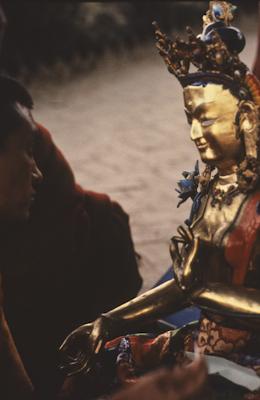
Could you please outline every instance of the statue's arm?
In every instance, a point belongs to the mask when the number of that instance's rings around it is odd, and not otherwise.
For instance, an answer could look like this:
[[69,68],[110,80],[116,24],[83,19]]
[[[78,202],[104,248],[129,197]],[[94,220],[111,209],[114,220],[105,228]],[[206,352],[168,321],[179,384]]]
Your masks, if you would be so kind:
[[146,292],[103,315],[116,321],[117,320],[121,322],[118,325],[120,332],[115,332],[116,335],[124,333],[133,328],[137,328],[164,316],[175,312],[183,308],[189,304],[188,299],[184,291],[181,290],[175,280],[172,279]]
[[[191,303],[188,295],[193,276],[192,271],[192,263],[196,255],[198,249],[199,241],[190,236],[190,247],[183,266],[184,285],[181,285],[175,271],[176,280],[173,279],[162,284],[102,315],[92,323],[85,324],[79,327],[68,336],[60,347],[61,360],[61,367],[67,375],[73,375],[82,372],[88,372],[95,364],[96,358],[106,342],[107,341],[127,333],[140,330],[145,325],[168,314],[173,313],[183,308]],[[171,252],[173,260],[174,270],[177,268],[178,260],[181,257],[176,246]],[[173,257],[176,252],[177,256]],[[190,231],[186,233],[189,235]]]
[[138,331],[145,325],[163,316],[179,310],[190,304],[184,291],[180,288],[175,280],[170,280],[160,285],[106,313],[102,314],[99,318],[92,323],[86,324],[81,326],[72,332],[65,340],[60,348],[61,356],[61,367],[68,376],[76,374],[80,372],[88,372],[95,363],[95,359],[105,342],[114,338],[125,334],[131,331]]
[[218,283],[211,284],[207,284],[204,288],[197,289],[192,292],[190,296],[194,304],[203,309],[208,310],[217,314],[226,316],[236,320],[246,327],[251,327],[255,330],[260,330],[260,289],[253,289],[241,286],[230,285],[230,286]]

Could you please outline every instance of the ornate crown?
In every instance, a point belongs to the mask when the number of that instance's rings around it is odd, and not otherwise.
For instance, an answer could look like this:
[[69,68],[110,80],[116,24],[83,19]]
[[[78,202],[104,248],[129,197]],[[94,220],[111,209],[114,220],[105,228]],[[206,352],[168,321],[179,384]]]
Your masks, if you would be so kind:
[[[161,31],[157,22],[154,22],[156,41],[156,45],[168,68],[169,72],[175,75],[184,87],[195,81],[212,82],[226,84],[240,99],[252,98],[257,105],[260,105],[260,85],[254,75],[250,74],[248,68],[239,58],[239,54],[243,49],[245,45],[245,38],[241,31],[229,24],[233,18],[236,7],[225,1],[210,1],[209,9],[203,17],[203,31],[201,35],[196,36],[189,26],[186,28],[187,32],[187,41],[176,37],[174,41]],[[192,65],[198,70],[195,73],[190,70]]]

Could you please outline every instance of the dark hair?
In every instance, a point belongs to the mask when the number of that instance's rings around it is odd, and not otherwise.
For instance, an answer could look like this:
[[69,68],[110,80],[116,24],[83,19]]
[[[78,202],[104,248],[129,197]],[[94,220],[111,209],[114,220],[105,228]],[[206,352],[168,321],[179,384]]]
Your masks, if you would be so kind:
[[4,75],[0,75],[0,151],[4,145],[7,138],[13,130],[21,125],[24,121],[23,117],[18,111],[16,104],[17,102],[30,110],[33,108],[33,101],[31,96],[21,83],[20,83],[14,79]]

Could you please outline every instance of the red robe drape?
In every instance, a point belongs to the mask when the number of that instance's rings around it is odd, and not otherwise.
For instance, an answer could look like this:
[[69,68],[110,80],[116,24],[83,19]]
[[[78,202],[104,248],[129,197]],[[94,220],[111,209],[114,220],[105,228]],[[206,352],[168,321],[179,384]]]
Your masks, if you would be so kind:
[[141,279],[138,270],[127,215],[117,203],[111,201],[107,195],[86,191],[76,184],[71,168],[53,141],[48,131],[39,125],[35,146],[35,155],[36,161],[44,176],[42,184],[38,188],[37,196],[29,222],[3,229],[0,233],[1,247],[1,266],[3,277],[5,299],[4,303],[6,316],[16,344],[26,368],[38,392],[42,392],[44,397],[50,399],[59,383],[57,349],[67,334],[81,324],[92,320],[103,311],[108,310],[136,295],[141,285]]

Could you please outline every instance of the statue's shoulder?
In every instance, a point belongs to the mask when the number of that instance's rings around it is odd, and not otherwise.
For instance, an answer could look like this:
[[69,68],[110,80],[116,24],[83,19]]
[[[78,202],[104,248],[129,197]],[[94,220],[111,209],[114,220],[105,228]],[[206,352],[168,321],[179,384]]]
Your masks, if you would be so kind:
[[260,223],[260,188],[258,188],[258,189],[251,193],[249,193],[244,203],[244,207],[242,208],[241,213],[242,215],[247,216],[247,219],[249,219],[249,217],[259,220]]
[[259,247],[258,238],[259,240],[260,224],[260,189],[248,194],[238,214],[227,236],[225,242],[225,257],[228,262],[234,269],[233,283],[238,284],[243,284],[254,252],[256,247]]
[[242,234],[246,238],[249,234],[253,234],[256,231],[260,229],[260,189],[255,190],[255,191],[248,194],[247,195],[242,205],[241,206],[233,225],[233,229],[231,231],[236,232],[234,231],[239,231],[241,236]]

